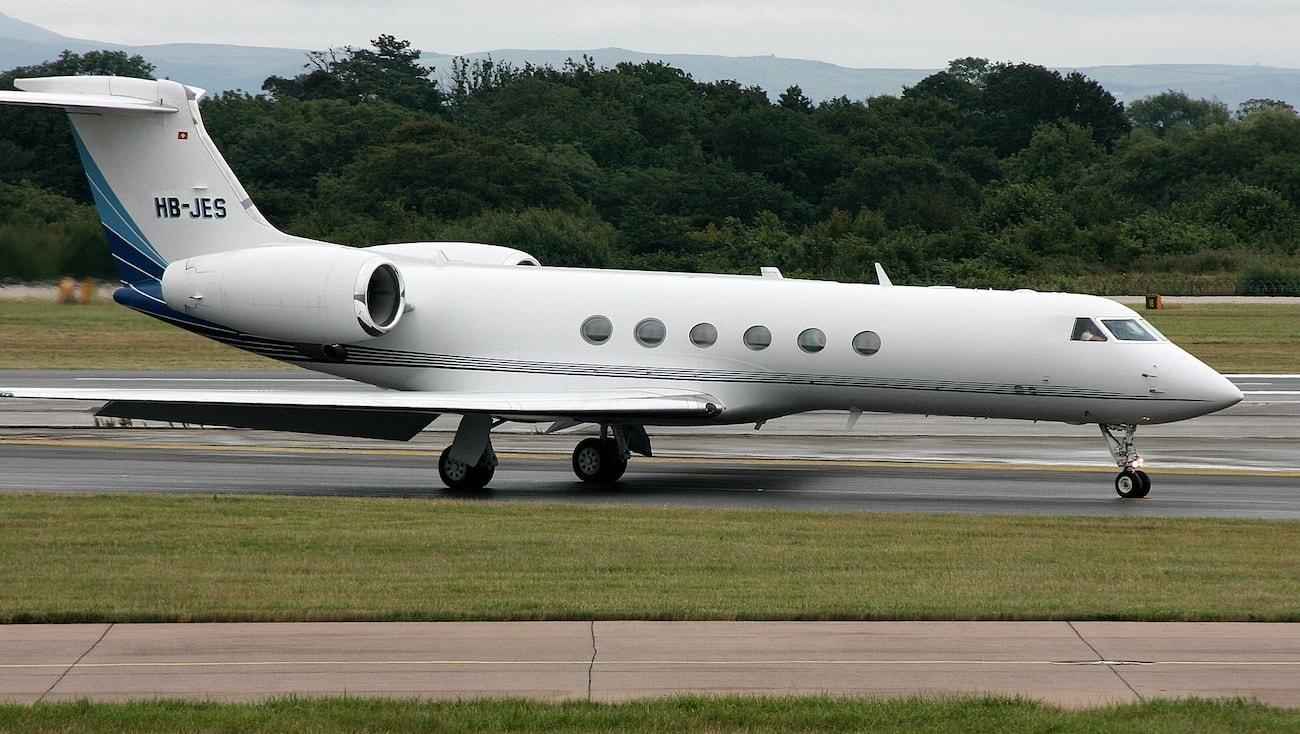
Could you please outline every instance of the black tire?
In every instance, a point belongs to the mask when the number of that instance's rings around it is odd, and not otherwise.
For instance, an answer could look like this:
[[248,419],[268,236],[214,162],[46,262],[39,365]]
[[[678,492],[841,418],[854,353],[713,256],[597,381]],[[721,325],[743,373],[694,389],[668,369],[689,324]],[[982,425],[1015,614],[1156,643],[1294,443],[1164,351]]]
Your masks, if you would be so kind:
[[1137,469],[1135,473],[1136,473],[1141,481],[1142,485],[1141,490],[1141,494],[1137,497],[1144,498],[1149,494],[1151,489],[1151,479],[1147,473]]
[[627,467],[627,460],[619,454],[617,440],[611,439],[586,438],[575,447],[572,457],[572,465],[575,475],[584,482],[599,483],[609,483],[621,478]]
[[477,465],[472,466],[456,461],[450,457],[451,447],[447,447],[441,454],[438,461],[439,476],[446,487],[453,490],[462,491],[471,491],[484,488],[494,475],[495,468],[491,452],[485,452],[483,457]]
[[1144,497],[1149,490],[1149,481],[1144,483],[1139,472],[1129,469],[1121,472],[1116,476],[1115,487],[1117,494],[1123,499],[1134,499]]
[[619,453],[617,440],[609,439],[602,442],[607,453],[606,458],[606,466],[603,481],[612,483],[621,478],[625,472],[628,466],[628,459]]

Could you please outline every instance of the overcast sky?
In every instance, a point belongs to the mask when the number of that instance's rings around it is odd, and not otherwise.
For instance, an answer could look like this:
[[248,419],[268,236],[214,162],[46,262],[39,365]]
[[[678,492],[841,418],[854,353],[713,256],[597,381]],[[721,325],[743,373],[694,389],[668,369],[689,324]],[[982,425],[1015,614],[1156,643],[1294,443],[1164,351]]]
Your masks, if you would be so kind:
[[555,49],[618,47],[663,53],[767,54],[827,61],[854,67],[940,67],[953,58],[970,55],[1055,66],[1156,63],[1226,63],[1300,67],[1300,0],[857,0],[750,0],[555,2],[488,0],[443,3],[437,0],[223,0],[209,3],[131,0],[3,0],[2,12],[68,36],[138,45],[173,42],[204,42],[318,49],[346,44],[361,45],[381,33],[392,33],[426,51],[462,53],[502,48]]

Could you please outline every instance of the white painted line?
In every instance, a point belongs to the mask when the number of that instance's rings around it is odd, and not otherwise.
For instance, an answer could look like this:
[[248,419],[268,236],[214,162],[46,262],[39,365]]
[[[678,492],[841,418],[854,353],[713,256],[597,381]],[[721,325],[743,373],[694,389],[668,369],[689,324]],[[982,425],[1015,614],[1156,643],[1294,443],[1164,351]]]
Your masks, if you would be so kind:
[[1284,390],[1282,391],[1242,391],[1244,395],[1300,395],[1300,390]]
[[1224,377],[1231,379],[1241,378],[1244,379],[1300,379],[1300,374],[1282,374],[1260,373],[1235,373],[1231,374],[1223,374]]

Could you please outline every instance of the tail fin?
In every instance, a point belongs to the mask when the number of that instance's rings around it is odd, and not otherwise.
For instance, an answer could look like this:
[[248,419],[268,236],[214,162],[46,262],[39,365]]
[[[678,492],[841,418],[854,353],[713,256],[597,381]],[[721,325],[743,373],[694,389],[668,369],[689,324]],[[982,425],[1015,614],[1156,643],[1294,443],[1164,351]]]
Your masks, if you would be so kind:
[[198,102],[203,90],[166,80],[87,76],[20,79],[14,83],[23,92],[0,92],[0,103],[60,108],[68,112],[76,143],[121,278],[128,282],[160,278],[168,262],[202,254],[274,244],[309,241],[283,234],[262,217],[210,139],[201,121]]

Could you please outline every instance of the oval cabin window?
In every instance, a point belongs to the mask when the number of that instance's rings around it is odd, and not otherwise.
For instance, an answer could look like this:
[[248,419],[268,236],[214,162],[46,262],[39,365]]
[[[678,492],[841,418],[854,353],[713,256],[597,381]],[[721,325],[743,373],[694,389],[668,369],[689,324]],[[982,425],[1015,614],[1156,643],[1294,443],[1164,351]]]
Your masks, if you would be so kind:
[[580,331],[584,340],[594,345],[599,345],[608,341],[612,334],[612,323],[607,317],[601,316],[591,316],[582,323]]
[[797,340],[798,345],[801,350],[808,353],[814,353],[822,351],[826,345],[826,338],[824,333],[819,329],[813,328],[809,328],[800,333]]
[[662,321],[652,318],[640,321],[635,327],[634,334],[636,341],[643,346],[651,348],[658,347],[666,338],[666,328]]
[[755,325],[745,331],[743,337],[743,342],[749,349],[757,351],[765,349],[771,344],[772,338],[771,332],[767,327],[759,325]]
[[859,333],[853,338],[852,343],[853,349],[861,355],[868,356],[876,354],[881,349],[881,341],[879,337],[875,332],[869,331],[864,331]]
[[717,329],[714,325],[707,323],[699,323],[690,330],[689,336],[691,343],[698,347],[705,348],[713,345],[717,341],[718,335]]

